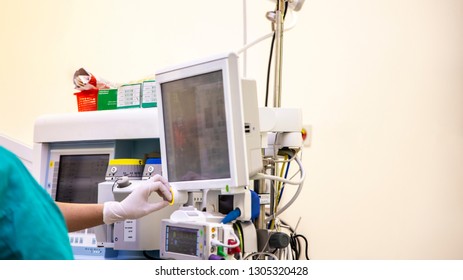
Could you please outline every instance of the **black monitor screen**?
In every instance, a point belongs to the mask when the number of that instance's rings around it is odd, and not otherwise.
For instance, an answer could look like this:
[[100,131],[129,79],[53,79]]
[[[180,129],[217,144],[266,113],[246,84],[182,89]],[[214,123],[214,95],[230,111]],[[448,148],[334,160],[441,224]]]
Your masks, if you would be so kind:
[[190,228],[186,228],[171,226],[167,226],[166,229],[167,240],[166,245],[166,251],[183,254],[197,256],[198,254],[198,229]]
[[166,148],[168,179],[173,182],[230,178],[230,169],[227,134],[227,128],[222,71],[220,70],[204,74],[167,82],[161,84],[162,100]]
[[97,154],[95,155],[62,155],[60,156],[58,177],[57,182],[56,197],[56,201],[62,202],[79,203],[97,203],[98,199],[98,184],[105,181],[105,174],[107,170],[109,159],[109,154]]

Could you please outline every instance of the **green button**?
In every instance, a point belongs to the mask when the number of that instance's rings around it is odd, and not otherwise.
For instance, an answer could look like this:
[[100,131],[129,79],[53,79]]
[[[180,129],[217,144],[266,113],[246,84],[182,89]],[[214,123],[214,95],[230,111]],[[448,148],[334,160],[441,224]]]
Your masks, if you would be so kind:
[[217,254],[222,257],[226,257],[227,255],[228,254],[224,252],[224,250],[223,246],[218,246],[217,249]]

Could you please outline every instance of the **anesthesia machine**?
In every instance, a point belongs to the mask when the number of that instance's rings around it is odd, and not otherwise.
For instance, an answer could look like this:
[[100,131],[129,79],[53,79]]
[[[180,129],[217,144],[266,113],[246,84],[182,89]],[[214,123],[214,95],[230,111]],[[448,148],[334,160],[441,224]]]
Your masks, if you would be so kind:
[[[209,260],[230,259],[286,259],[282,252],[290,246],[290,237],[278,228],[279,222],[278,215],[285,211],[299,195],[305,175],[299,154],[302,147],[302,112],[296,108],[279,108],[279,92],[275,93],[276,106],[258,108],[256,81],[242,78],[239,69],[239,55],[233,51],[162,69],[156,72],[157,107],[95,111],[43,116],[37,119],[34,127],[33,174],[56,201],[74,203],[103,203],[107,201],[120,201],[152,176],[160,174],[168,180],[173,198],[168,207],[139,219],[105,225],[68,234],[77,258],[108,258],[153,257],[159,259]],[[297,185],[296,192],[285,206],[278,205],[285,185]],[[290,163],[296,163],[296,174],[300,179],[287,176]],[[278,79],[275,90],[282,86]],[[153,196],[151,200],[161,199]]]

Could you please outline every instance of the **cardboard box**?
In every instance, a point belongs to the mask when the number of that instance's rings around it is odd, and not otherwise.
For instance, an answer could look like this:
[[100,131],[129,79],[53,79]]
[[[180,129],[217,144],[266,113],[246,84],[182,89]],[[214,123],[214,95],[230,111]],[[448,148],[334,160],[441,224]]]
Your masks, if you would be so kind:
[[101,89],[98,91],[97,106],[97,110],[110,110],[117,109],[117,98],[118,90],[116,89]]
[[140,108],[141,106],[141,100],[142,84],[140,83],[138,84],[129,84],[121,86],[118,90],[117,97],[117,108],[119,109],[132,108]]
[[145,81],[143,82],[142,93],[142,108],[158,107],[157,106],[156,86],[156,82],[153,80],[148,80],[150,81]]

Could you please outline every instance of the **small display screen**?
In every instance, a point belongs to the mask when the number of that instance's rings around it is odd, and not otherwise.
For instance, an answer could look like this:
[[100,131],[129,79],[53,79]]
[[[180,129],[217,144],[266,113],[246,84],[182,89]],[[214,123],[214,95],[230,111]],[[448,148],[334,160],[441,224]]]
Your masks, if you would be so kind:
[[166,226],[166,251],[176,253],[190,255],[194,256],[198,256],[199,252],[198,251],[198,229],[178,227],[174,226]]
[[228,148],[227,128],[222,70],[212,72],[164,83],[161,84],[162,101],[164,122],[166,148],[167,166],[169,181],[174,182],[230,178],[230,168]]
[[60,155],[56,194],[56,201],[62,202],[79,203],[98,203],[98,184],[105,181],[105,174],[107,170],[109,161],[109,154],[98,154],[94,155]]

